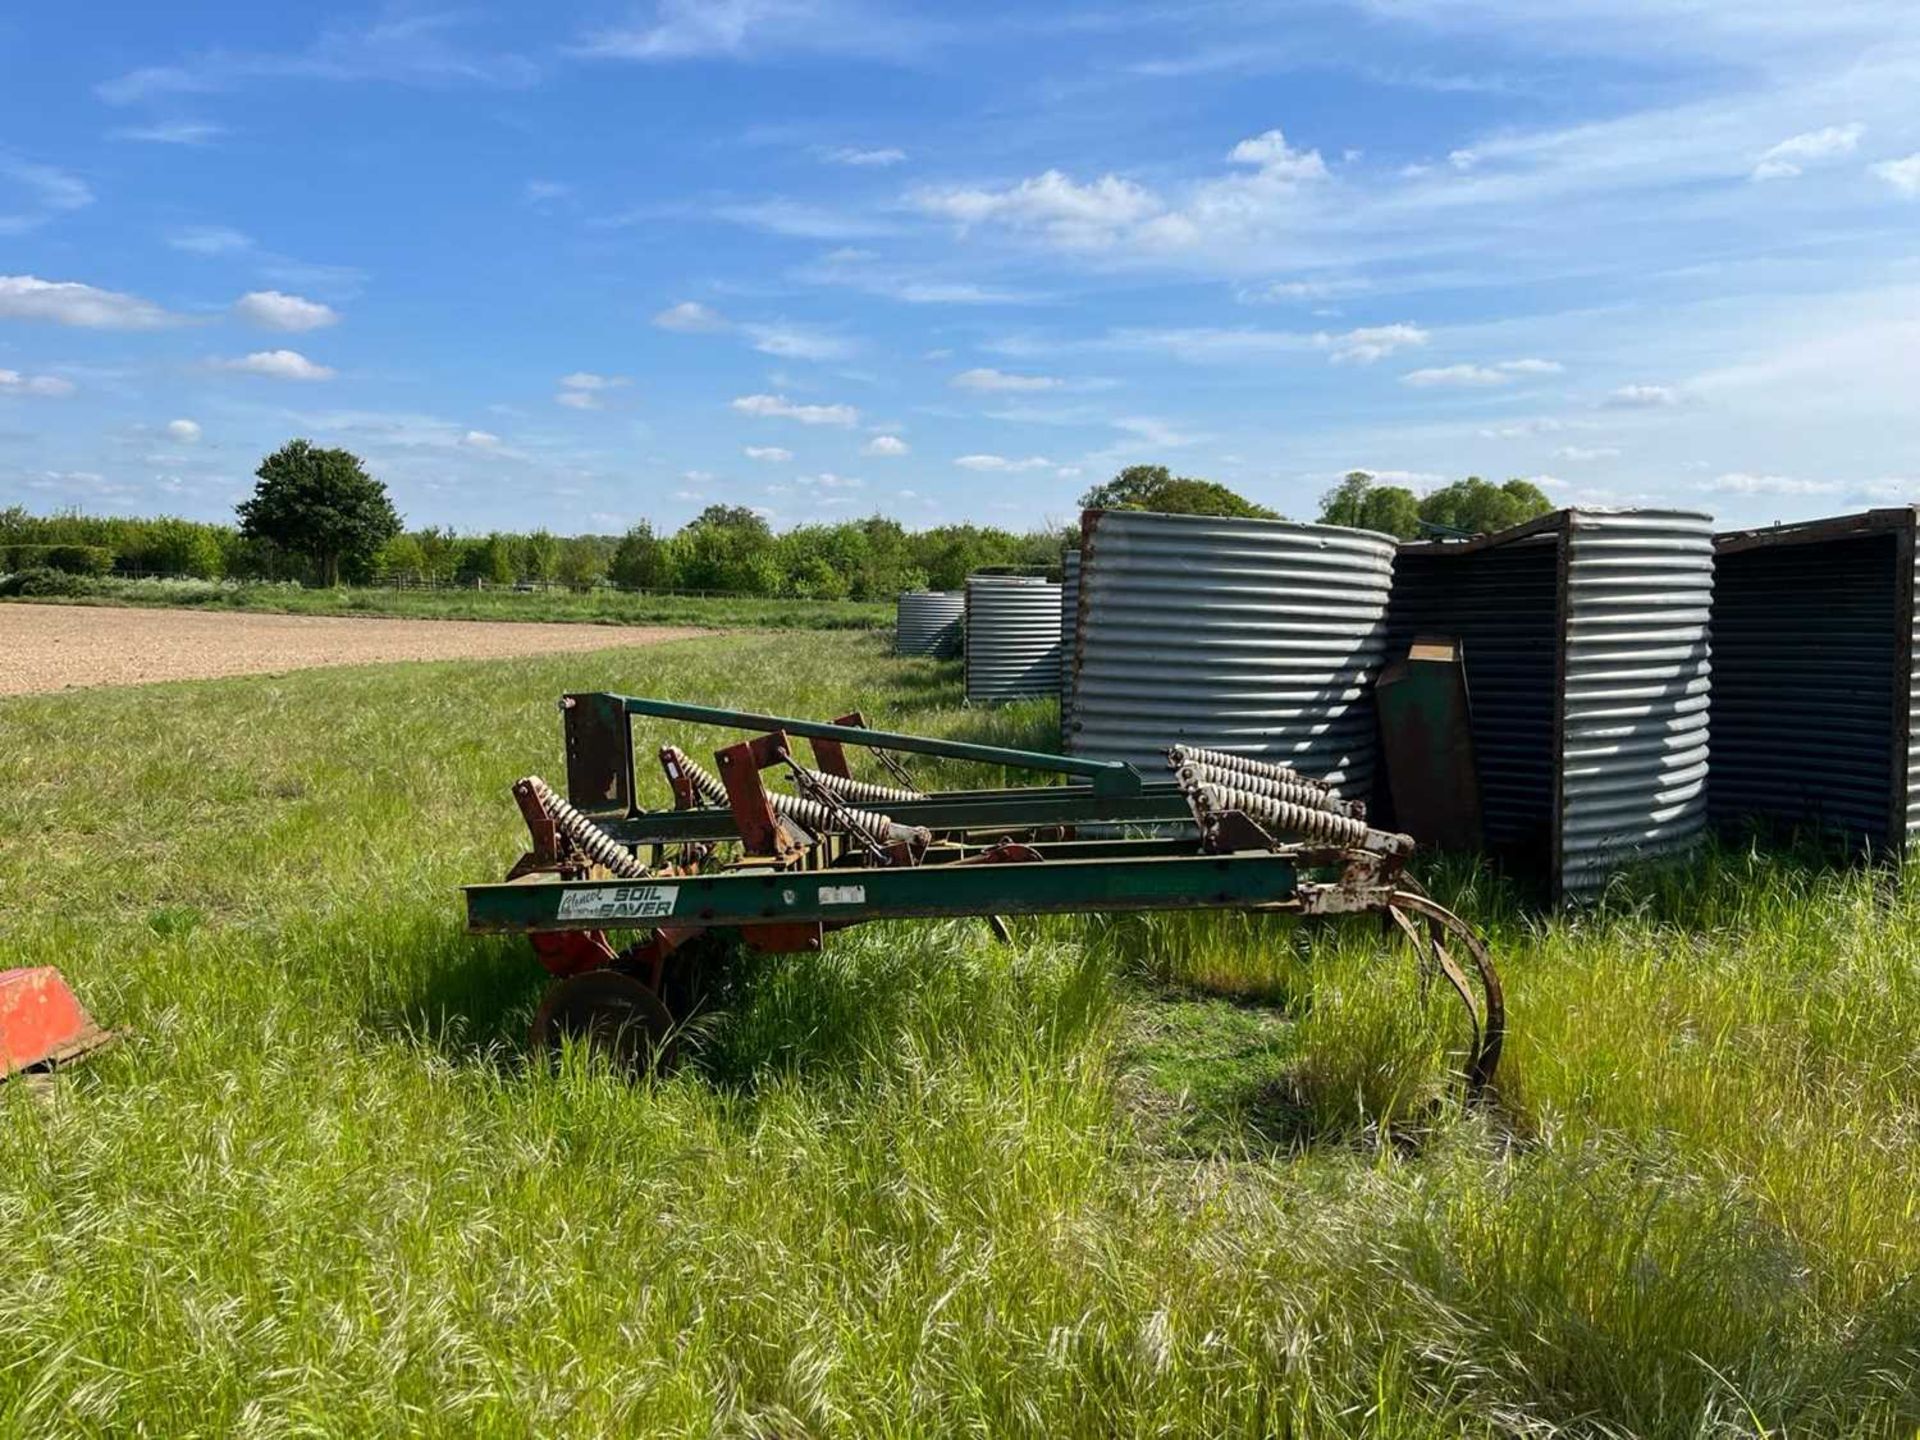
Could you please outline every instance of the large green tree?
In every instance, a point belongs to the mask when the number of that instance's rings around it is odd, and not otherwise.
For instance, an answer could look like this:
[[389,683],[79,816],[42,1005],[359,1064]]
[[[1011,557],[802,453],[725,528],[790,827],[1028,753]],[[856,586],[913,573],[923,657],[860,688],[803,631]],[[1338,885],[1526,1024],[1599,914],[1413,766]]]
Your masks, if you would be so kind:
[[675,539],[680,585],[690,589],[750,595],[776,594],[781,583],[774,538],[766,519],[748,506],[708,505]]
[[283,550],[309,559],[323,585],[338,585],[344,573],[357,576],[368,572],[381,545],[401,531],[401,521],[383,484],[368,473],[359,458],[344,449],[323,449],[297,438],[264,459],[258,469],[254,494],[237,507],[243,536],[267,541]]
[[1463,534],[1489,533],[1514,526],[1552,511],[1553,503],[1535,484],[1520,478],[1497,485],[1473,475],[1465,479],[1429,493],[1419,504],[1419,519],[1434,529]]
[[1276,512],[1247,500],[1220,483],[1189,477],[1175,477],[1165,465],[1136,465],[1123,468],[1109,481],[1091,488],[1081,499],[1082,509],[1119,509],[1263,519],[1279,518]]
[[1373,530],[1406,539],[1419,534],[1420,504],[1413,492],[1403,487],[1379,484],[1372,472],[1357,470],[1347,473],[1337,486],[1323,494],[1319,519],[1321,523]]
[[666,542],[657,537],[650,522],[640,521],[631,527],[616,544],[608,568],[608,577],[620,588],[632,590],[670,589],[674,582],[672,559]]

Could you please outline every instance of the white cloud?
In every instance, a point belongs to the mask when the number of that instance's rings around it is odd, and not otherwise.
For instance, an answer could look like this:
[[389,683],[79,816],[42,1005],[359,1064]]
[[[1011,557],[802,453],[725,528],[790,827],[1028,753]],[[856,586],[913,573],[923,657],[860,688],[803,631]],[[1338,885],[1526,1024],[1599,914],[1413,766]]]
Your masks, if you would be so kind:
[[790,462],[794,457],[793,452],[782,447],[772,446],[745,446],[742,453],[748,458],[758,461],[772,463]]
[[593,31],[571,47],[571,53],[593,59],[662,62],[696,59],[742,59],[776,50],[882,56],[896,56],[918,48],[927,33],[924,25],[872,11],[852,12],[827,0],[654,0],[651,17],[620,27]]
[[906,152],[896,147],[864,148],[843,146],[824,149],[817,152],[823,160],[836,164],[855,167],[889,167],[907,160]]
[[190,253],[205,255],[235,254],[251,250],[254,244],[250,236],[234,228],[221,226],[196,226],[176,230],[168,234],[167,243],[173,248]]
[[1607,398],[1606,404],[1614,408],[1663,408],[1675,406],[1679,401],[1678,392],[1672,387],[1648,384],[1631,384],[1614,389]]
[[1292,181],[1305,181],[1326,178],[1328,171],[1318,150],[1300,151],[1288,145],[1281,130],[1274,128],[1254,137],[1240,141],[1229,153],[1228,159],[1232,162],[1256,166],[1263,174],[1276,179]]
[[144,330],[182,323],[184,319],[145,299],[76,282],[49,282],[30,275],[0,275],[0,318],[41,320],[78,328]]
[[979,472],[1013,473],[1056,468],[1055,463],[1044,456],[1032,456],[1021,459],[1012,459],[995,454],[972,454],[957,457],[953,463],[958,467]]
[[858,410],[851,405],[841,404],[820,405],[795,403],[780,395],[754,394],[734,398],[729,404],[737,412],[759,418],[787,418],[809,426],[826,425],[850,427],[858,422]]
[[10,369],[0,369],[0,395],[17,394],[57,398],[71,395],[76,388],[73,382],[62,377],[49,375],[25,375],[18,371]]
[[228,133],[226,127],[212,122],[188,119],[181,119],[145,125],[121,127],[109,132],[109,138],[137,142],[193,146],[204,145]]
[[168,232],[165,242],[172,248],[189,253],[207,256],[241,254],[252,250],[255,243],[251,236],[232,227],[210,225],[186,227]]
[[864,482],[857,478],[840,476],[831,472],[822,472],[816,475],[796,476],[796,483],[804,487],[834,490],[857,489],[862,487]]
[[1556,458],[1580,462],[1617,457],[1621,453],[1618,448],[1605,446],[1589,447],[1569,445],[1560,447],[1553,452]]
[[873,436],[863,448],[863,453],[874,456],[887,457],[900,457],[910,453],[910,447],[905,441],[896,436],[887,434]]
[[1062,383],[1051,376],[1012,374],[988,367],[979,367],[962,372],[954,376],[950,383],[957,388],[987,392],[1028,392],[1054,389]]
[[1730,472],[1697,484],[1697,488],[1706,492],[1747,496],[1814,496],[1846,493],[1850,488],[1834,481],[1816,481],[1778,475],[1758,475],[1741,472]]
[[176,64],[139,68],[94,86],[95,95],[110,105],[127,105],[185,94],[215,93],[258,80],[283,85],[291,79],[351,83],[374,81],[439,88],[458,85],[525,86],[539,78],[540,68],[522,55],[506,51],[486,52],[463,47],[452,32],[467,20],[461,15],[400,12],[362,25],[329,24],[306,49],[287,52],[250,52],[227,48],[213,49]]
[[1449,387],[1462,388],[1479,388],[1501,386],[1509,383],[1517,376],[1539,376],[1559,373],[1565,368],[1557,362],[1535,358],[1528,358],[1496,363],[1490,366],[1469,363],[1419,369],[1403,376],[1404,383],[1421,388]]
[[656,328],[683,333],[711,332],[726,329],[727,322],[718,312],[700,302],[688,300],[676,303],[656,313],[651,322]]
[[1842,126],[1830,126],[1796,135],[1773,146],[1763,153],[1750,175],[1753,180],[1760,181],[1794,177],[1803,173],[1804,163],[1853,153],[1864,130],[1864,125],[1854,123]]
[[538,208],[571,195],[573,186],[563,182],[535,178],[527,180],[522,188],[522,201],[526,204]]
[[1109,174],[1083,186],[1060,171],[1052,169],[1003,189],[961,188],[921,188],[908,198],[922,210],[970,226],[992,221],[1040,232],[1055,243],[1070,248],[1099,248],[1115,243],[1127,229],[1163,212],[1164,206],[1156,196],[1134,182]]
[[588,372],[574,372],[562,377],[558,383],[562,388],[555,396],[555,402],[564,407],[585,411],[603,408],[602,394],[607,391],[624,387],[631,383],[626,376],[609,376]]
[[1877,163],[1869,167],[1871,172],[1904,196],[1920,196],[1920,152],[1902,158]]
[[1397,323],[1382,326],[1358,328],[1337,336],[1323,335],[1316,337],[1316,343],[1330,350],[1333,363],[1354,363],[1370,364],[1403,348],[1424,346],[1430,338],[1429,332],[1416,325]]
[[298,381],[321,381],[333,378],[336,372],[331,368],[314,362],[293,350],[282,349],[252,353],[242,358],[214,361],[214,368],[270,378]]
[[468,430],[458,443],[463,447],[484,452],[498,452],[502,445],[500,437],[494,433],[478,430]]
[[166,432],[171,439],[182,444],[197,444],[202,436],[202,428],[198,423],[190,419],[175,419],[166,424]]
[[9,181],[24,193],[26,207],[11,213],[0,211],[0,234],[18,234],[36,228],[58,215],[78,210],[92,203],[94,197],[89,186],[77,177],[54,167],[15,159],[0,152],[0,180]]
[[338,312],[325,304],[274,290],[248,292],[234,303],[233,310],[237,317],[260,328],[284,332],[302,332],[334,325],[340,318]]
[[1156,418],[1140,416],[1118,417],[1111,422],[1114,427],[1156,448],[1177,448],[1196,443],[1207,437],[1182,431]]
[[748,324],[741,327],[749,337],[754,350],[781,358],[820,361],[846,358],[854,353],[855,347],[845,339],[794,326],[766,324]]

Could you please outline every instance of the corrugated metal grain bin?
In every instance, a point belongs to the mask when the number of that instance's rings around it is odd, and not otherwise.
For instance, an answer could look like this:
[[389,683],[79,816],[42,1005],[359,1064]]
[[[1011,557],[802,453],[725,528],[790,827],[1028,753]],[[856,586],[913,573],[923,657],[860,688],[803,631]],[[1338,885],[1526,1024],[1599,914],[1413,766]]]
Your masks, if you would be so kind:
[[1062,557],[1063,582],[1061,590],[1060,631],[1061,639],[1060,694],[1062,737],[1066,735],[1071,720],[1075,637],[1078,615],[1079,575],[1081,558],[1079,550],[1068,550]]
[[896,624],[896,654],[903,656],[930,656],[944,658],[958,654],[961,647],[966,601],[964,592],[919,592],[900,593],[897,601]]
[[1497,851],[1546,857],[1556,893],[1573,896],[1598,889],[1616,868],[1634,858],[1683,854],[1696,846],[1705,825],[1710,675],[1708,626],[1713,580],[1711,517],[1686,511],[1572,509],[1466,542],[1410,542],[1398,551],[1390,630],[1394,654],[1418,633],[1452,636],[1463,643],[1488,845]]
[[1164,769],[1164,749],[1175,742],[1221,749],[1289,764],[1363,798],[1369,788],[1378,747],[1369,688],[1384,658],[1385,620],[1394,555],[1391,537],[1340,527],[1125,511],[1091,511],[1084,518],[1072,723],[1067,746],[1072,753],[1128,761],[1154,773]]
[[966,581],[965,687],[967,701],[989,703],[1058,693],[1060,676],[1060,586],[1038,578],[977,574]]
[[1863,848],[1901,854],[1920,816],[1913,790],[1912,725],[1916,510],[1904,507],[1717,536],[1713,624],[1713,767],[1709,784],[1709,815],[1720,826],[1753,821],[1834,828]]

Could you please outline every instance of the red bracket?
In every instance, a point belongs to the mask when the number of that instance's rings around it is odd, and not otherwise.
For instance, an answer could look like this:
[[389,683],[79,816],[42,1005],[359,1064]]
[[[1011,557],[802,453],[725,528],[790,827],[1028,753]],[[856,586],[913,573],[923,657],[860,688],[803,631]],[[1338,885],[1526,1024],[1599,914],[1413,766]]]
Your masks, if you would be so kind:
[[[809,742],[816,761],[817,768],[825,773],[842,778],[852,778],[846,757],[843,742],[835,739],[812,737]],[[837,718],[830,723],[839,726],[865,729],[865,722],[861,712],[855,711]]]
[[716,763],[742,843],[748,853],[790,860],[805,852],[792,827],[785,827],[773,811],[759,771],[784,762],[789,750],[786,733],[777,731],[715,751]]
[[529,782],[523,780],[513,785],[513,795],[529,830],[532,844],[532,854],[536,862],[543,865],[552,865],[559,861],[558,838],[554,822]]

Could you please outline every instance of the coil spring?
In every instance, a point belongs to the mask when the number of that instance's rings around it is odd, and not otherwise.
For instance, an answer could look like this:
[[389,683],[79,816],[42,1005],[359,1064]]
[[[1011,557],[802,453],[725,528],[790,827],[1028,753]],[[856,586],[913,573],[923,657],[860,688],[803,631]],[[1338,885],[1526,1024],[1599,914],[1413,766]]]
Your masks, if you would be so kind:
[[1333,786],[1327,782],[1304,775],[1290,767],[1233,753],[1191,746],[1175,745],[1167,751],[1169,768],[1176,770],[1190,764],[1278,781],[1289,781],[1328,793],[1333,792]]
[[1307,839],[1349,848],[1381,849],[1385,832],[1375,832],[1362,821],[1243,790],[1209,784],[1196,789],[1202,808],[1210,810],[1236,810],[1272,828]]
[[845,799],[872,804],[896,804],[917,801],[926,797],[920,792],[808,769],[807,775],[822,787]]
[[1179,770],[1179,780],[1183,787],[1204,786],[1220,786],[1339,815],[1351,815],[1344,802],[1321,788],[1294,778],[1276,779],[1254,774],[1232,772],[1190,763]]
[[648,877],[651,871],[626,849],[559,795],[539,776],[527,776],[517,783],[531,791],[553,821],[557,831],[564,835],[591,859],[622,878],[637,879]]
[[[790,818],[818,833],[840,832],[850,825],[864,838],[883,847],[896,838],[904,838],[913,832],[896,824],[886,815],[849,807],[844,811],[846,823],[818,801],[769,789],[766,793],[770,807],[776,814]],[[727,804],[726,787],[717,777],[676,747],[668,746],[662,749],[663,756],[682,770],[696,792],[716,804]]]

